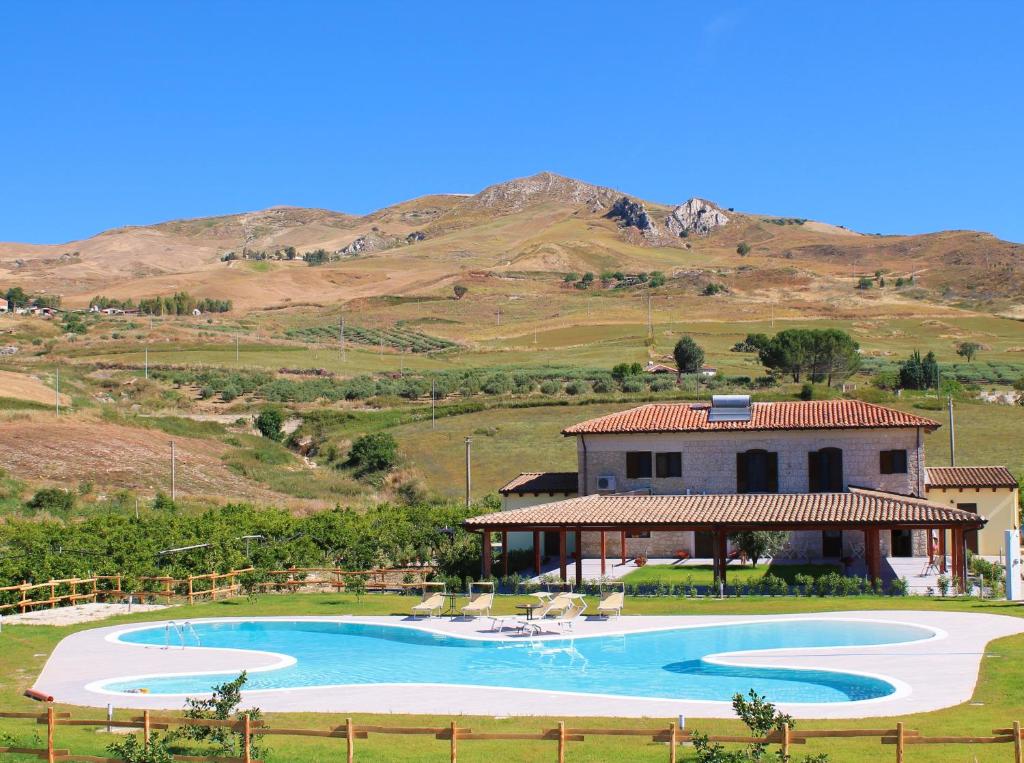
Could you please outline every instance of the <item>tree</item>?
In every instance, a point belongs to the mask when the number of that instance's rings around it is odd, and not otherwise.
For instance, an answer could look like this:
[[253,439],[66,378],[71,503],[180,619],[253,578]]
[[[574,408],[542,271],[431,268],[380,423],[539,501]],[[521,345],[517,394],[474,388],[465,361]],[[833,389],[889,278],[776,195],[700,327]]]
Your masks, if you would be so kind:
[[280,441],[283,437],[283,432],[282,427],[284,420],[284,415],[280,408],[271,406],[263,409],[257,417],[255,423],[262,436],[275,441]]
[[595,276],[593,272],[588,272],[584,273],[581,279],[582,283],[588,286],[595,280]]
[[863,290],[867,290],[872,288],[874,282],[871,278],[866,276],[861,276],[858,282],[857,288]]
[[453,288],[455,299],[460,300],[468,293],[469,289],[465,286],[461,284],[456,284]]
[[830,385],[834,379],[847,377],[856,371],[860,364],[859,345],[847,332],[836,329],[787,329],[776,334],[759,350],[759,359],[764,366],[774,372],[791,375],[793,382],[800,382],[803,375],[807,374],[812,382],[827,381]]
[[660,271],[651,271],[648,283],[649,288],[657,288],[664,285],[666,282],[666,277],[664,273]]
[[677,367],[679,373],[698,373],[704,361],[705,354],[702,348],[689,336],[684,336],[678,341],[673,350],[673,354]]
[[579,279],[579,275],[574,272],[569,272],[563,278],[564,283],[573,283]]
[[616,382],[621,383],[630,377],[641,375],[643,372],[643,366],[637,362],[632,363],[620,363],[614,366],[611,371],[611,376]]
[[397,463],[398,447],[396,440],[390,433],[380,432],[363,435],[355,440],[349,454],[349,462],[357,468],[360,474],[385,471],[394,467]]
[[27,503],[28,507],[35,511],[44,511],[55,515],[66,516],[75,508],[75,495],[69,491],[58,488],[42,488],[36,492]]
[[939,379],[939,369],[934,353],[930,351],[923,358],[916,349],[909,358],[901,363],[899,371],[899,382],[901,387],[906,389],[921,390],[938,387]]
[[[251,721],[261,721],[262,713],[258,707],[240,711],[241,690],[247,681],[247,672],[243,670],[235,680],[214,686],[210,698],[204,699],[193,697],[186,699],[186,708],[183,714],[185,718],[199,720],[233,720],[240,721],[247,715]],[[239,756],[242,751],[242,735],[232,727],[195,725],[183,725],[173,735],[190,740],[212,744],[219,755]],[[266,751],[257,744],[261,737],[253,733],[251,740],[250,753],[253,758],[263,758]]]
[[972,362],[977,353],[981,348],[980,344],[970,341],[957,344],[956,351],[959,356],[966,358],[969,363]]
[[788,538],[789,533],[784,531],[743,531],[730,536],[734,546],[738,548],[750,558],[755,568],[759,559],[773,556],[783,548]]
[[741,256],[747,256],[751,250],[750,246],[746,241],[740,242],[736,249],[737,253]]
[[5,294],[5,298],[11,303],[12,307],[24,307],[28,306],[30,299],[29,295],[20,287],[10,287]]

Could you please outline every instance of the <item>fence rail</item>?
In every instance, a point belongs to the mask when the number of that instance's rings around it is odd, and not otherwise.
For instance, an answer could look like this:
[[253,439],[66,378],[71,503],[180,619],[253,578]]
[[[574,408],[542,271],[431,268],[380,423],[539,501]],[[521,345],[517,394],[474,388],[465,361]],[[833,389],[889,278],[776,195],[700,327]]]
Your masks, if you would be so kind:
[[[324,729],[273,727],[245,716],[231,720],[198,720],[175,716],[154,715],[148,710],[128,720],[73,718],[66,712],[56,712],[51,704],[44,713],[0,712],[0,718],[32,719],[47,727],[46,748],[0,747],[0,754],[34,755],[51,763],[58,761],[99,761],[103,763],[126,763],[122,759],[74,753],[56,746],[56,731],[61,726],[85,726],[140,730],[144,746],[149,746],[151,731],[187,726],[225,728],[239,735],[241,757],[174,755],[175,760],[202,763],[262,763],[252,757],[252,738],[270,735],[345,739],[347,763],[355,761],[356,741],[368,739],[372,735],[409,735],[430,736],[439,741],[447,741],[451,763],[457,763],[460,742],[505,740],[554,742],[557,763],[564,763],[568,743],[584,742],[588,737],[616,736],[640,738],[667,745],[668,763],[676,763],[679,745],[693,742],[696,733],[671,723],[666,726],[633,728],[567,727],[563,720],[551,728],[542,728],[535,732],[475,732],[470,728],[458,726],[454,720],[443,726],[356,725],[349,717],[344,724]],[[792,745],[804,745],[810,740],[833,739],[877,739],[881,744],[895,746],[896,763],[906,763],[908,746],[935,745],[1013,744],[1014,763],[1024,763],[1024,739],[1019,721],[1010,727],[991,730],[991,736],[925,736],[899,722],[892,729],[817,729],[797,731],[784,724],[782,728],[761,737],[734,735],[708,735],[709,742],[724,743],[778,745],[783,755],[789,755]]]
[[[120,573],[77,578],[55,579],[38,583],[26,582],[0,587],[0,614],[9,611],[23,613],[36,608],[53,608],[85,602],[120,600],[130,597],[137,599],[161,599],[168,604],[177,599],[192,604],[200,600],[211,600],[240,595],[244,589],[239,577],[248,574],[266,575],[269,579],[254,583],[253,589],[266,593],[282,592],[293,593],[322,590],[338,592],[346,590],[346,581],[360,575],[366,582],[366,591],[402,591],[404,578],[411,576],[419,583],[435,570],[430,566],[385,568],[351,571],[338,568],[293,568],[260,572],[252,567],[194,575],[181,578],[166,576],[145,576],[132,578]],[[128,579],[138,582],[140,590],[128,590]]]

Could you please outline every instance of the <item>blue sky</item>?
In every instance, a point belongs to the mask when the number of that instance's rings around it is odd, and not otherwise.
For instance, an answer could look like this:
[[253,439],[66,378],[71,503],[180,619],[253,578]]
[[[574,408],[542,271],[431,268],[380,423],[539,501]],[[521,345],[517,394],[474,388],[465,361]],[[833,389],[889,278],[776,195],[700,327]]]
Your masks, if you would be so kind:
[[375,0],[371,3],[310,2],[4,3],[0,9],[0,241],[63,242],[113,227],[291,204],[360,213],[430,192],[474,192],[491,183],[547,169],[667,203],[698,195],[741,210],[825,220],[868,232],[917,232],[970,227],[1024,242],[1024,2],[884,2],[418,3]]

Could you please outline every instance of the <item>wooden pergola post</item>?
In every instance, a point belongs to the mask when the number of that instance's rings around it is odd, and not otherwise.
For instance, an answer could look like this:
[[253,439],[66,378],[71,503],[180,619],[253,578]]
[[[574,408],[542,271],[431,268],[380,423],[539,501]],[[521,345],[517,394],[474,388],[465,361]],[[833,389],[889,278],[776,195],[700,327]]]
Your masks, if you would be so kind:
[[533,533],[533,541],[534,561],[535,575],[540,576],[541,574],[541,561],[542,557],[541,538],[541,532],[536,530]]
[[626,530],[621,530],[620,545],[621,565],[625,566],[627,558],[626,543],[627,534]]
[[726,532],[718,529],[715,533],[715,538],[716,570],[719,580],[723,586],[726,584],[727,572],[727,544],[728,540]]
[[582,531],[578,526],[575,531],[575,579],[577,590],[582,587],[583,581],[583,566],[582,543]]
[[567,581],[567,531],[565,527],[559,528],[559,546],[560,568],[560,578],[563,583]]
[[490,529],[485,527],[481,533],[482,545],[482,562],[481,575],[482,579],[488,579],[491,575],[491,567],[492,563],[491,554]]
[[946,556],[947,552],[946,535],[947,535],[946,528],[939,528],[939,552],[940,559],[939,570],[941,574],[945,574],[947,571],[947,567]]
[[865,529],[865,559],[869,578],[872,583],[876,580],[880,579],[880,530],[876,527],[870,527]]
[[509,574],[509,560],[508,537],[508,531],[502,531],[501,534],[503,576],[507,578]]
[[954,575],[958,578],[959,582],[958,589],[960,593],[966,593],[967,589],[966,581],[967,575],[967,561],[965,539],[965,533],[962,527],[957,527],[953,529]]
[[600,554],[601,558],[600,565],[600,573],[603,578],[606,574],[606,532],[603,530],[600,531]]

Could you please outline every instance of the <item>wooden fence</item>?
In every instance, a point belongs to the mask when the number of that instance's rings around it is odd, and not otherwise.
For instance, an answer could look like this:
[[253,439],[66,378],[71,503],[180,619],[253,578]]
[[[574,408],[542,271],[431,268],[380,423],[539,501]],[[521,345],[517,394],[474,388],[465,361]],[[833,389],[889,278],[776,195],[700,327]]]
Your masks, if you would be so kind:
[[[291,736],[344,739],[348,763],[355,761],[357,741],[375,735],[422,735],[448,742],[450,763],[457,763],[460,743],[487,740],[555,742],[554,751],[558,763],[563,763],[569,743],[583,742],[589,737],[635,737],[666,745],[668,763],[676,763],[679,745],[693,742],[694,733],[670,723],[666,726],[638,728],[570,727],[560,720],[555,727],[529,732],[475,732],[452,721],[443,726],[392,726],[355,724],[349,717],[344,724],[325,729],[279,728],[267,726],[265,721],[254,721],[246,716],[238,720],[196,720],[175,716],[155,715],[148,710],[128,720],[76,718],[49,705],[44,713],[0,712],[0,718],[33,719],[47,727],[45,748],[0,747],[0,753],[33,755],[52,763],[59,761],[94,761],[98,763],[125,763],[121,759],[72,753],[56,746],[56,730],[61,726],[105,727],[123,729],[139,729],[144,745],[148,745],[151,731],[186,726],[197,726],[227,728],[239,735],[241,756],[175,756],[175,760],[216,763],[262,763],[252,758],[253,736]],[[891,729],[835,729],[791,730],[788,725],[763,737],[735,735],[708,735],[708,741],[720,743],[778,745],[783,754],[788,755],[793,745],[805,745],[809,740],[832,739],[876,739],[883,745],[894,746],[896,763],[904,763],[911,757],[906,748],[921,745],[948,745],[1003,744],[1013,745],[1013,763],[1024,763],[1024,739],[1019,721],[1010,727],[993,730],[990,736],[925,736],[899,722]]]
[[[123,574],[96,575],[85,578],[56,579],[38,583],[24,583],[0,587],[0,599],[11,598],[8,594],[14,594],[14,600],[0,603],[0,614],[8,610],[22,613],[34,609],[133,597],[137,600],[160,599],[169,604],[176,598],[192,604],[199,600],[237,596],[243,592],[239,577],[245,574],[257,572],[253,567],[220,573],[215,572],[178,578],[167,576],[147,576],[132,578],[140,584],[138,590],[126,590],[127,576]],[[255,584],[255,590],[266,592],[344,591],[347,580],[360,575],[367,581],[366,589],[370,591],[397,591],[406,587],[402,581],[410,575],[419,583],[435,570],[431,567],[377,568],[358,571],[348,571],[337,568],[292,568],[263,573],[271,579]]]

